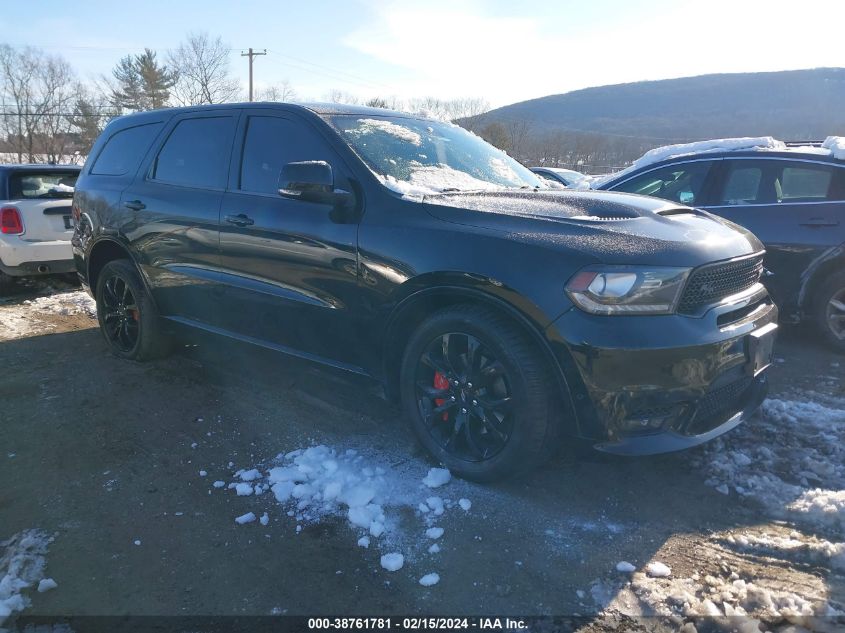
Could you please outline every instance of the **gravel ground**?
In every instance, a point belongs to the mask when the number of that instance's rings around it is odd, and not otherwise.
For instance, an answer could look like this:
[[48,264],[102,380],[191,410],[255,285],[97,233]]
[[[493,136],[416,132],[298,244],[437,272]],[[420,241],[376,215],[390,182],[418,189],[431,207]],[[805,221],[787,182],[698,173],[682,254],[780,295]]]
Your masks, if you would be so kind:
[[[585,630],[697,626],[753,627],[747,630],[832,629],[845,602],[845,549],[841,520],[842,464],[823,465],[842,456],[845,398],[841,362],[801,329],[782,328],[770,394],[798,416],[781,419],[774,409],[715,444],[686,453],[639,459],[611,458],[589,453],[563,456],[526,478],[489,487],[455,480],[433,490],[421,484],[432,465],[410,440],[398,414],[370,384],[222,340],[197,339],[170,359],[142,365],[113,359],[101,340],[90,303],[69,285],[55,283],[28,287],[0,303],[0,447],[0,540],[8,538],[0,572],[7,575],[22,538],[37,529],[47,544],[31,556],[42,564],[18,594],[28,605],[23,614],[58,618],[83,615],[456,614],[582,615]],[[387,529],[364,547],[357,543],[366,533],[341,506],[303,509],[294,500],[278,501],[267,471],[298,459],[284,454],[319,444],[333,452],[343,472],[372,481]],[[783,510],[799,494],[826,494],[822,514]],[[783,482],[783,499],[767,489],[743,486],[761,473]],[[389,572],[380,560],[387,553],[403,553],[403,567]],[[433,554],[425,530],[433,525],[445,529]],[[41,592],[34,590],[39,577],[54,579],[58,587]],[[439,574],[439,583],[425,588],[418,580],[430,572]],[[671,569],[667,578],[646,569],[657,561]],[[240,525],[234,519],[250,512],[267,518]],[[239,496],[229,483],[246,483],[253,493]],[[630,562],[634,572],[617,571],[620,562]],[[808,402],[824,409],[795,408]],[[704,626],[695,615],[712,616]],[[719,624],[719,616],[740,616]]]

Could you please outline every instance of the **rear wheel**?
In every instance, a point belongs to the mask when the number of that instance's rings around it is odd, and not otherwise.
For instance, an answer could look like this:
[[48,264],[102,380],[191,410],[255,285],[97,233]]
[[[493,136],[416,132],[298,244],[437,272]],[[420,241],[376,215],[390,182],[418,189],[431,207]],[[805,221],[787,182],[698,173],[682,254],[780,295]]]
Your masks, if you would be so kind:
[[101,331],[112,352],[119,357],[139,361],[148,360],[166,355],[169,348],[168,340],[162,329],[160,318],[154,305],[147,293],[133,264],[126,260],[115,260],[105,265],[100,273],[97,285],[96,297],[98,318]]
[[404,353],[401,371],[401,387],[403,406],[418,439],[435,458],[456,474],[477,481],[492,481],[538,465],[549,455],[547,438],[556,436],[549,430],[557,421],[551,411],[552,395],[550,387],[554,382],[536,345],[507,319],[486,308],[466,305],[447,308],[429,318],[413,333]]
[[815,318],[825,339],[839,352],[845,353],[845,271],[833,275],[824,283],[816,295],[815,308]]

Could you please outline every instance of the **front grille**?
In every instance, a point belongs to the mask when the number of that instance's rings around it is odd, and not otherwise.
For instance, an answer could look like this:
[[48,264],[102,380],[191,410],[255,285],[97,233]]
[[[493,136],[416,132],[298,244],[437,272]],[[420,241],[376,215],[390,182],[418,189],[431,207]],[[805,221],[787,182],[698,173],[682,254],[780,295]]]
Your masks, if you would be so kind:
[[757,255],[724,263],[718,263],[704,266],[693,271],[682,294],[678,307],[678,312],[682,314],[695,314],[703,308],[729,296],[739,293],[750,288],[760,280],[763,269],[763,255]]
[[737,413],[742,406],[742,402],[753,380],[749,375],[722,387],[711,391],[700,400],[695,413],[685,430],[688,435],[695,435],[707,432],[722,423],[727,416]]

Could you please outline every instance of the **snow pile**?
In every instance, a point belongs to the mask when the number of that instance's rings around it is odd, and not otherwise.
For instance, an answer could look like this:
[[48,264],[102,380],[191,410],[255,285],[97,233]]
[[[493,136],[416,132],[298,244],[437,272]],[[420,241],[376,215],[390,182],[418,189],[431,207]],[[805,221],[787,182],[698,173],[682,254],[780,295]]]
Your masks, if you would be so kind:
[[[425,476],[409,477],[367,458],[354,449],[339,451],[322,444],[278,455],[269,468],[235,471],[232,482],[225,486],[246,500],[269,491],[268,496],[287,509],[286,515],[297,522],[296,531],[300,532],[303,524],[317,523],[327,518],[343,517],[353,532],[355,544],[362,548],[390,546],[392,550],[381,557],[381,566],[389,571],[398,571],[409,560],[432,555],[441,551],[431,543],[444,537],[445,529],[437,525],[448,511],[459,510],[458,515],[465,516],[472,504],[469,499],[461,498],[457,501],[432,494],[432,488],[442,488],[451,481],[451,473],[446,469],[432,467]],[[256,520],[255,513],[249,512],[234,519],[238,524],[245,525]],[[410,528],[400,522],[411,515],[419,524]],[[416,534],[411,542],[406,538],[409,532]],[[396,551],[398,545],[406,551]]]
[[30,599],[21,592],[37,584],[40,592],[55,587],[56,583],[50,579],[46,584],[42,584],[46,562],[45,557],[52,539],[39,530],[25,530],[0,544],[4,549],[0,559],[0,625],[12,614],[23,610],[29,605]]
[[91,317],[96,317],[96,303],[85,291],[74,291],[54,294],[24,301],[23,305],[28,306],[38,313],[62,315],[67,316],[81,314],[85,314]]
[[84,291],[72,291],[70,292],[61,292],[24,301],[20,303],[13,303],[6,305],[0,304],[0,340],[9,340],[30,336],[55,326],[38,318],[42,315],[60,315],[67,316],[84,314],[92,318],[96,316],[96,304]]
[[822,148],[829,150],[834,158],[841,160],[845,160],[845,137],[833,136],[828,136],[822,144]]
[[814,394],[818,402],[772,399],[765,401],[760,413],[733,432],[705,446],[694,461],[707,475],[706,483],[726,494],[732,493],[759,501],[777,517],[810,524],[817,528],[832,530],[839,535],[845,534],[845,401]]
[[833,543],[824,539],[802,537],[800,533],[794,532],[787,537],[765,534],[731,534],[726,537],[726,541],[745,550],[753,550],[756,554],[771,553],[787,557],[792,561],[807,561],[824,565],[834,569],[845,570],[845,543]]
[[777,140],[770,136],[763,137],[747,137],[718,139],[663,146],[652,149],[636,160],[628,168],[606,176],[594,178],[590,184],[591,188],[598,188],[607,181],[620,177],[648,165],[655,164],[664,160],[695,154],[702,154],[726,151],[753,150],[763,149],[774,150],[786,150],[786,145],[781,141]]

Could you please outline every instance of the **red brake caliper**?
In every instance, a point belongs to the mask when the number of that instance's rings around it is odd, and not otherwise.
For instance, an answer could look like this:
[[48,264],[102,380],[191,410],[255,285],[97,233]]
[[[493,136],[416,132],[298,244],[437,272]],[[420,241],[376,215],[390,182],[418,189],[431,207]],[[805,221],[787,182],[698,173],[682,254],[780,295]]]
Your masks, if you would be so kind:
[[[435,370],[433,387],[437,389],[449,389],[449,382],[443,374]],[[435,403],[438,407],[443,405],[447,400],[440,398],[435,399]],[[448,412],[442,412],[442,420],[448,420]]]

